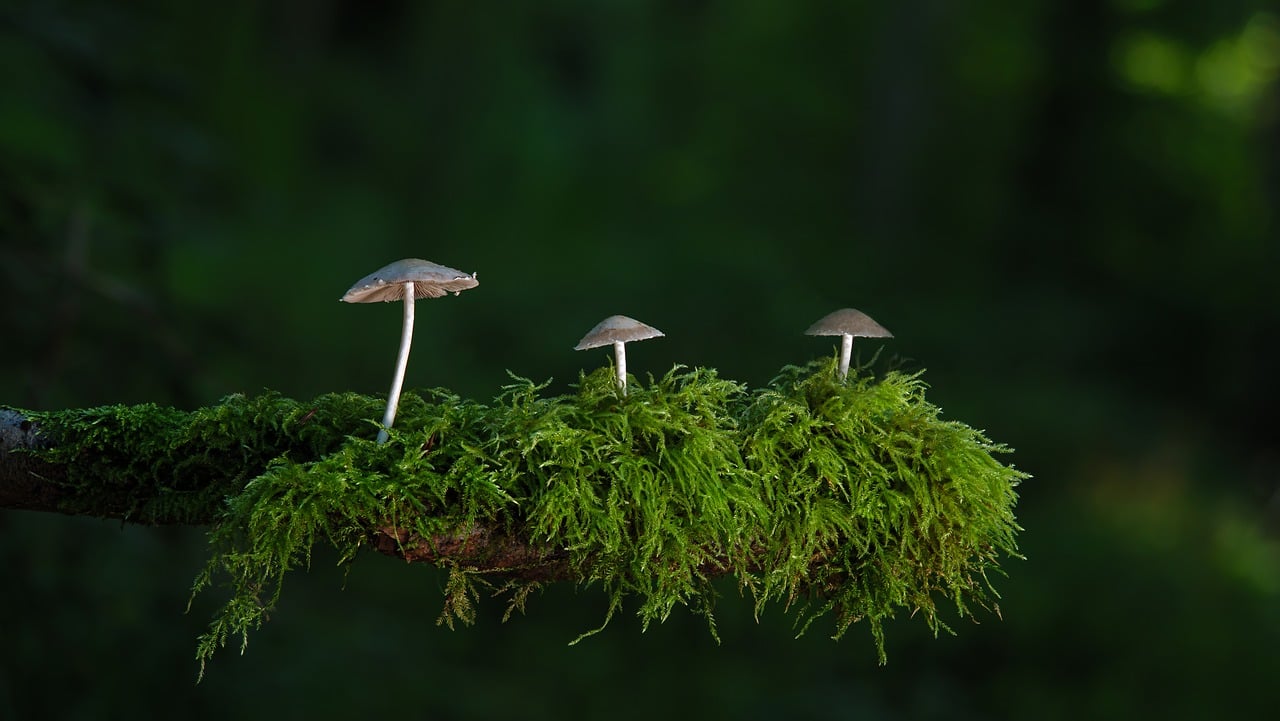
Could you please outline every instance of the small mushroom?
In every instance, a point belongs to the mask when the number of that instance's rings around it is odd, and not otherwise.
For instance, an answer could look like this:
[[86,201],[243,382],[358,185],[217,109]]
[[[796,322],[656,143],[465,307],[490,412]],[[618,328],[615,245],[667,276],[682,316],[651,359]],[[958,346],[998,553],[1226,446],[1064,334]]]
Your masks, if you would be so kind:
[[579,351],[613,344],[614,348],[617,383],[624,396],[626,395],[626,366],[625,343],[665,336],[662,332],[652,327],[626,316],[614,315],[603,320],[587,333],[573,349]]
[[475,273],[467,274],[457,270],[419,259],[403,259],[390,264],[357,281],[339,300],[350,303],[362,303],[404,301],[404,316],[401,342],[393,380],[381,429],[377,438],[378,444],[385,443],[389,436],[387,431],[393,424],[402,387],[413,334],[415,300],[419,298],[439,298],[450,292],[456,295],[479,284]]
[[816,322],[805,331],[806,335],[823,336],[842,336],[842,344],[838,375],[841,380],[845,379],[849,368],[853,337],[893,337],[890,332],[864,313],[853,308],[844,308],[828,314]]

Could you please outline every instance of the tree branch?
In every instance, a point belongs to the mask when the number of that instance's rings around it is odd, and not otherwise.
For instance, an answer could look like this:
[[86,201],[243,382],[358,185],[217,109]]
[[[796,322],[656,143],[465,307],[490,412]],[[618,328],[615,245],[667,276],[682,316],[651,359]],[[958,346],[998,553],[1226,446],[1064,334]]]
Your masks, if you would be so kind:
[[714,370],[678,368],[621,396],[609,367],[582,377],[574,396],[542,397],[543,387],[517,377],[490,405],[463,399],[442,390],[404,396],[390,443],[375,443],[383,400],[344,392],[300,402],[270,392],[254,397],[235,395],[191,413],[149,404],[42,412],[0,409],[0,507],[124,519],[130,523],[210,525],[211,558],[193,587],[198,591],[229,577],[233,595],[198,645],[202,660],[228,640],[259,626],[281,592],[285,573],[305,566],[316,543],[329,543],[347,560],[366,547],[410,561],[449,567],[445,618],[471,619],[478,574],[512,581],[517,606],[534,584],[563,580],[596,582],[610,597],[610,615],[626,597],[637,596],[641,621],[663,620],[677,603],[710,616],[716,593],[709,579],[733,573],[757,600],[797,604],[807,622],[831,611],[840,636],[852,622],[866,618],[883,652],[882,621],[904,607],[938,627],[934,594],[988,605],[988,573],[1001,554],[1016,555],[1015,487],[1026,475],[994,458],[1008,451],[965,424],[941,419],[941,410],[926,401],[920,373],[838,378],[834,360],[787,368],[770,387],[754,391],[718,377]]
[[[112,417],[101,408],[46,414],[31,413],[12,409],[0,409],[0,508],[81,515],[153,525],[174,524],[202,525],[211,523],[218,517],[220,494],[232,488],[224,481],[211,477],[198,480],[202,488],[175,489],[170,466],[132,442],[113,449],[102,449],[78,430],[88,429],[122,431],[111,426]],[[181,497],[184,503],[172,502]]]
[[[86,472],[76,460],[48,460],[62,446],[73,447],[83,440],[72,433],[72,426],[65,425],[66,414],[58,414],[64,421],[51,430],[25,412],[0,408],[0,508],[81,515],[155,525],[172,524],[205,525],[215,523],[222,510],[222,494],[199,494],[210,502],[200,505],[190,505],[191,492],[166,487],[165,464],[156,465],[159,475],[132,478],[134,482],[110,493],[100,484],[73,483],[69,480]],[[427,537],[387,524],[372,532],[370,547],[381,553],[413,562],[462,567],[475,572],[521,580],[546,582],[573,578],[566,552],[534,547],[493,527],[475,523],[460,532]],[[226,469],[231,477],[251,479],[261,473],[262,467]],[[99,427],[105,418],[99,409],[88,409],[78,420]],[[240,488],[210,477],[209,484],[232,494]],[[170,509],[140,515],[139,508]],[[183,503],[165,502],[171,497],[182,497]],[[141,489],[149,489],[154,495],[139,494]]]

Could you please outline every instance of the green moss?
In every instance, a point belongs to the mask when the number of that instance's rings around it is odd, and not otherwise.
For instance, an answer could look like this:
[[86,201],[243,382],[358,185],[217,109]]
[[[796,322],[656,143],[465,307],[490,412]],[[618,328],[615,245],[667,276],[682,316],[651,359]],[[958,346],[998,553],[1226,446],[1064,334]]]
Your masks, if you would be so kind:
[[[866,620],[884,661],[883,622],[900,610],[921,615],[936,632],[943,628],[936,602],[948,599],[962,617],[974,606],[994,607],[988,576],[1003,555],[1016,556],[1015,486],[1027,476],[996,459],[1008,451],[965,424],[946,420],[927,400],[921,374],[858,375],[836,382],[833,359],[785,369],[768,387],[752,391],[709,370],[678,368],[620,395],[609,367],[581,376],[573,395],[544,397],[544,387],[517,377],[488,405],[440,391],[405,396],[389,443],[374,443],[382,399],[336,393],[302,404],[270,394],[255,398],[236,396],[190,414],[150,406],[104,409],[60,419],[67,441],[49,452],[72,464],[66,482],[86,508],[105,494],[126,505],[128,518],[143,520],[171,517],[212,520],[212,558],[193,586],[196,594],[226,577],[232,595],[198,645],[201,663],[234,636],[243,644],[279,598],[285,574],[308,563],[316,543],[330,544],[348,561],[383,527],[411,529],[424,539],[481,525],[566,560],[573,579],[601,588],[610,600],[605,624],[630,598],[643,625],[665,619],[678,604],[705,616],[714,635],[712,577],[732,573],[760,610],[772,602],[793,609],[801,634],[818,618],[831,616],[837,639],[856,621]],[[480,584],[514,575],[454,565],[447,586],[442,622],[472,621]],[[507,582],[511,608],[522,608],[535,582]]]
[[935,632],[941,627],[934,594],[950,597],[963,617],[971,601],[987,607],[994,592],[986,576],[1003,554],[1016,555],[1015,486],[1028,476],[997,461],[995,455],[1009,451],[963,423],[940,420],[941,410],[926,401],[921,374],[890,373],[877,382],[867,376],[836,383],[829,364],[805,369],[791,368],[756,396],[746,414],[744,452],[749,468],[779,480],[770,490],[773,539],[757,601],[806,599],[801,630],[822,614],[834,612],[837,639],[857,620],[868,620],[883,663],[885,659],[882,623],[901,607],[922,615]]
[[249,480],[262,473],[275,458],[311,459],[325,455],[344,443],[347,435],[372,426],[368,419],[380,412],[381,401],[353,394],[327,394],[306,405],[271,392],[257,397],[229,396],[217,405],[190,412],[144,404],[28,414],[50,446],[34,454],[65,470],[65,477],[57,478],[63,512],[120,517],[135,523],[207,523],[222,515],[224,498],[239,494]]

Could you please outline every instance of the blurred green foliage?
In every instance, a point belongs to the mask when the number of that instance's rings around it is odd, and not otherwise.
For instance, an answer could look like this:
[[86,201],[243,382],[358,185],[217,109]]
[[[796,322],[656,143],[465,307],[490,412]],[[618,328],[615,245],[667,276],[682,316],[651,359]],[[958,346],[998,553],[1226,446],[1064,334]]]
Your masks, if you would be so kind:
[[1276,207],[1280,184],[1280,14],[1264,0],[1065,0],[867,3],[533,3],[499,9],[463,3],[235,2],[221,6],[20,0],[0,6],[0,403],[50,409],[136,401],[199,407],[230,393],[271,387],[298,398],[331,391],[384,392],[393,364],[399,311],[336,303],[353,280],[398,257],[421,257],[479,274],[481,287],[461,297],[423,303],[408,383],[490,398],[507,372],[566,383],[606,358],[568,350],[599,318],[622,312],[661,328],[667,337],[633,352],[634,373],[703,365],[756,387],[778,367],[828,353],[830,345],[799,335],[811,320],[843,305],[862,308],[896,334],[885,346],[905,369],[928,365],[932,402],[1018,449],[1018,465],[1036,476],[1021,490],[1022,562],[1001,586],[1003,619],[916,646],[911,625],[887,627],[895,660],[881,670],[847,643],[792,639],[784,621],[720,616],[721,648],[671,622],[641,634],[621,623],[569,650],[562,646],[606,601],[594,592],[553,589],[535,602],[558,613],[449,633],[431,625],[442,577],[379,558],[353,568],[345,583],[317,562],[245,659],[219,658],[199,688],[184,663],[207,614],[179,615],[205,546],[199,531],[143,529],[10,512],[0,513],[0,553],[7,575],[0,601],[0,716],[232,715],[435,712],[439,715],[636,716],[714,709],[738,717],[1130,717],[1148,711],[1176,719],[1269,714],[1269,681],[1280,670],[1276,527],[1280,463],[1269,426],[1278,393],[1273,351],[1280,324]]

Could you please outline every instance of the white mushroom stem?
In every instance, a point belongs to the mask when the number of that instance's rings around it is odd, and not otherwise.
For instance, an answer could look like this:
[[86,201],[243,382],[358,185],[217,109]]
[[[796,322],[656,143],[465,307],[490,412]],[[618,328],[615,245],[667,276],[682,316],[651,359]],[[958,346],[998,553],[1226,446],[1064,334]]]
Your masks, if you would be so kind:
[[626,395],[626,366],[625,343],[621,341],[615,341],[613,344],[615,355],[615,360],[617,383],[624,396]]
[[847,375],[850,363],[853,335],[848,333],[842,333],[842,339],[841,352],[838,373],[840,379],[844,380]]
[[415,300],[415,288],[413,282],[405,282],[404,287],[404,315],[401,342],[392,384],[383,421],[384,428],[380,430],[376,440],[380,445],[389,439],[388,429],[392,427],[398,407],[398,401],[402,388],[408,360],[413,333]]

